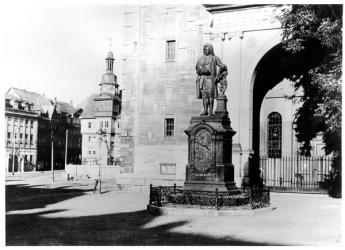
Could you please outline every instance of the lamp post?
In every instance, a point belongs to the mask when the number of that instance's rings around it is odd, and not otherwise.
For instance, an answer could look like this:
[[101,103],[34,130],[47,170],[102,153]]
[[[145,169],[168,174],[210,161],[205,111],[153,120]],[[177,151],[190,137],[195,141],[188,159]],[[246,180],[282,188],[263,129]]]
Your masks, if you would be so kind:
[[101,195],[101,177],[102,173],[101,171],[101,167],[102,161],[101,163],[102,157],[102,145],[103,137],[105,134],[105,133],[102,129],[101,127],[97,132],[97,133],[99,136],[99,171],[98,176],[99,174],[98,178],[99,182],[99,192]]
[[15,140],[13,137],[13,141],[12,156],[12,174],[14,177],[14,167],[15,163],[14,165],[15,157]]
[[51,132],[51,166],[52,180],[54,183],[54,143],[53,139],[54,141],[53,129]]
[[66,129],[66,136],[65,151],[65,170],[66,168],[67,163],[67,159],[68,151],[67,153],[68,149],[68,129]]

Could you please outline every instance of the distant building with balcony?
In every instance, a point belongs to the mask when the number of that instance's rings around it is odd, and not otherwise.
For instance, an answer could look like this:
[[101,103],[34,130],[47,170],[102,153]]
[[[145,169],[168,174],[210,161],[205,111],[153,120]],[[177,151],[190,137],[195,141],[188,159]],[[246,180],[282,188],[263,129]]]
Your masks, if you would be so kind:
[[[33,92],[16,88],[10,88],[6,94],[6,110],[5,114],[7,127],[6,135],[7,134],[8,141],[19,141],[19,147],[14,147],[19,158],[17,159],[15,153],[15,158],[14,171],[46,170],[51,170],[52,141],[53,139],[54,169],[63,169],[65,165],[66,139],[67,139],[67,163],[80,163],[81,155],[81,144],[80,123],[79,119],[82,109],[73,107],[71,104],[47,98],[46,96]],[[27,147],[21,147],[21,141],[30,143],[31,150],[28,154]],[[12,159],[8,153],[8,166],[6,166],[7,173],[11,170]],[[14,146],[8,142],[7,152],[12,152]],[[18,118],[24,115],[35,118]],[[24,167],[15,167],[20,165],[21,163]],[[15,119],[14,115],[19,116]],[[30,127],[27,131],[27,126]]]
[[88,98],[84,107],[81,117],[82,151],[82,163],[92,165],[102,163],[100,164],[114,165],[120,161],[121,130],[119,121],[118,121],[121,110],[121,91],[119,91],[119,85],[117,82],[117,77],[113,72],[113,66],[114,60],[112,52],[108,52],[106,60],[106,71],[103,75],[101,83],[99,84],[101,93],[92,95]]

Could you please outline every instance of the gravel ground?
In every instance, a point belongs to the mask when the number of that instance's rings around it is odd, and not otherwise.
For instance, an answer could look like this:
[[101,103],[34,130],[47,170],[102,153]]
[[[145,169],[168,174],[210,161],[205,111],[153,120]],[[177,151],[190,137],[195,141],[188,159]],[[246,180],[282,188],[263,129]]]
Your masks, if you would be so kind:
[[325,195],[305,194],[271,193],[272,204],[276,209],[246,216],[224,216],[218,217],[196,216],[156,216],[148,214],[146,210],[149,194],[138,192],[123,192],[111,190],[106,190],[101,194],[92,194],[92,182],[62,181],[57,173],[56,182],[52,183],[48,174],[40,175],[6,177],[6,245],[133,245],[137,246],[146,245],[194,245],[198,246],[207,245],[304,245],[341,245],[341,200],[329,198]]

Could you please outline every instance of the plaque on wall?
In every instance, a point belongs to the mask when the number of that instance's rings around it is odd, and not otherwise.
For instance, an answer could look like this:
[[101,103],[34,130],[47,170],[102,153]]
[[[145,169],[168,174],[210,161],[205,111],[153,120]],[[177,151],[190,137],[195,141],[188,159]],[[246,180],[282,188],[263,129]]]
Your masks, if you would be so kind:
[[163,175],[176,175],[176,164],[174,163],[160,163],[160,174]]

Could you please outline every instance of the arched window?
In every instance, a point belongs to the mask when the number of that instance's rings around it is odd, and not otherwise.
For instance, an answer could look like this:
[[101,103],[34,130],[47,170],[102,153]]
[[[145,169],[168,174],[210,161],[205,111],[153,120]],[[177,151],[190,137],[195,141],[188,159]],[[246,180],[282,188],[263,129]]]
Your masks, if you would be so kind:
[[281,158],[282,140],[282,118],[280,114],[276,112],[273,112],[268,115],[268,157],[271,158]]

